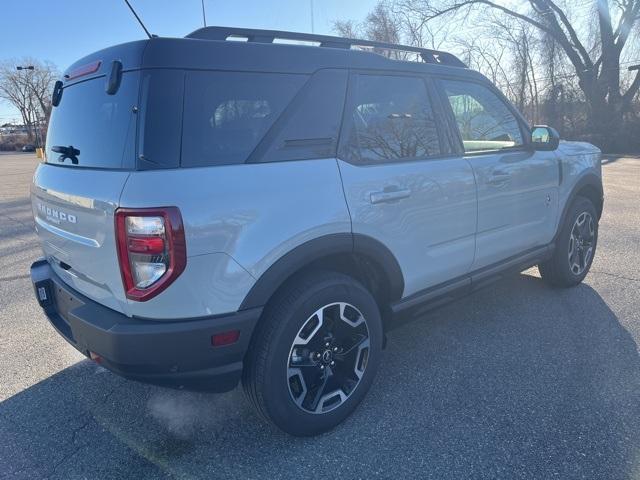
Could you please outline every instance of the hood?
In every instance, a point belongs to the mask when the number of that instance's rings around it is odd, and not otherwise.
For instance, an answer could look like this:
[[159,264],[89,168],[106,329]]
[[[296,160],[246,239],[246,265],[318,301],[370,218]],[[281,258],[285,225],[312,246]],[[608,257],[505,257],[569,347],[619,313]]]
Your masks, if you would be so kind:
[[561,141],[558,148],[558,153],[564,156],[572,156],[597,154],[601,154],[601,150],[597,147],[587,142],[573,141]]

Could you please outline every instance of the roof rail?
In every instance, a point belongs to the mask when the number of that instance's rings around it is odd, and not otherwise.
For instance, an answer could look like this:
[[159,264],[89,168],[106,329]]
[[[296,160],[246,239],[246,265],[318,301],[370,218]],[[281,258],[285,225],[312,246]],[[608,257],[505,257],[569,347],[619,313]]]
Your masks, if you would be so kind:
[[185,37],[187,38],[223,41],[233,37],[246,38],[248,42],[263,43],[272,43],[277,39],[284,40],[314,42],[323,47],[350,49],[354,47],[369,47],[387,50],[414,52],[418,54],[425,63],[467,68],[465,64],[453,54],[446,52],[405,45],[399,45],[390,43],[314,34],[283,31],[228,27],[211,26],[198,29]]

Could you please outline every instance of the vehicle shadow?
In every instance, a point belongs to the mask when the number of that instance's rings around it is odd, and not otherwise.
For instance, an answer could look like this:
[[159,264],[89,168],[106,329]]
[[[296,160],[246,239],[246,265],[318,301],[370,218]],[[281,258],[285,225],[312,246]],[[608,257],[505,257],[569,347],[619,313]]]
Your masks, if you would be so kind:
[[125,381],[84,360],[0,403],[0,473],[17,478],[173,478],[276,478],[331,477],[354,478],[628,478],[640,473],[640,360],[636,343],[598,293],[586,284],[567,290],[550,290],[535,276],[523,274],[436,311],[391,333],[377,381],[358,411],[339,428],[320,437],[300,439],[283,434],[257,419],[239,389],[220,395],[167,390]]

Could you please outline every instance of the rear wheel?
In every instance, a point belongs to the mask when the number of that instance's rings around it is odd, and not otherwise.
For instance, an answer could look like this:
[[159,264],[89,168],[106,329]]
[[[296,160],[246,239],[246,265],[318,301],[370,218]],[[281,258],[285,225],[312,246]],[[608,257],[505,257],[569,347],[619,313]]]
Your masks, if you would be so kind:
[[370,293],[359,283],[347,275],[331,272],[316,272],[295,279],[270,302],[254,336],[243,378],[243,385],[250,400],[264,417],[286,432],[302,436],[318,434],[335,427],[353,411],[368,391],[379,365],[382,347],[382,325],[377,305]]
[[543,280],[554,286],[563,287],[569,287],[579,284],[586,276],[592,263],[596,249],[598,233],[598,217],[593,203],[585,197],[577,197],[571,206],[564,225],[563,225],[557,240],[554,255],[550,260],[539,265],[539,269]]

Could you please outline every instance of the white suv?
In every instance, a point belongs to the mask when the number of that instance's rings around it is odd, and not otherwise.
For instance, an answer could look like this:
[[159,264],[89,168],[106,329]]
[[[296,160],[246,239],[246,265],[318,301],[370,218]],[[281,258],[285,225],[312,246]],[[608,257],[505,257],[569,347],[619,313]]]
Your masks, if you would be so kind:
[[[241,379],[256,409],[282,429],[296,435],[311,435],[330,429],[350,414],[369,389],[381,359],[385,330],[394,326],[397,312],[423,311],[425,305],[468,293],[507,273],[538,265],[544,279],[557,286],[574,286],[585,277],[594,256],[603,201],[599,149],[584,143],[560,143],[556,131],[545,126],[532,128],[488,80],[445,52],[341,38],[281,32],[207,27],[182,39],[156,38],[115,46],[88,56],[70,67],[55,89],[45,160],[37,169],[32,186],[33,213],[45,256],[31,267],[37,297],[54,327],[76,348],[110,370],[128,378],[166,385],[222,391],[234,388]],[[395,61],[377,53],[389,48],[414,53],[421,62]],[[276,39],[294,40],[308,44],[274,43]]]

